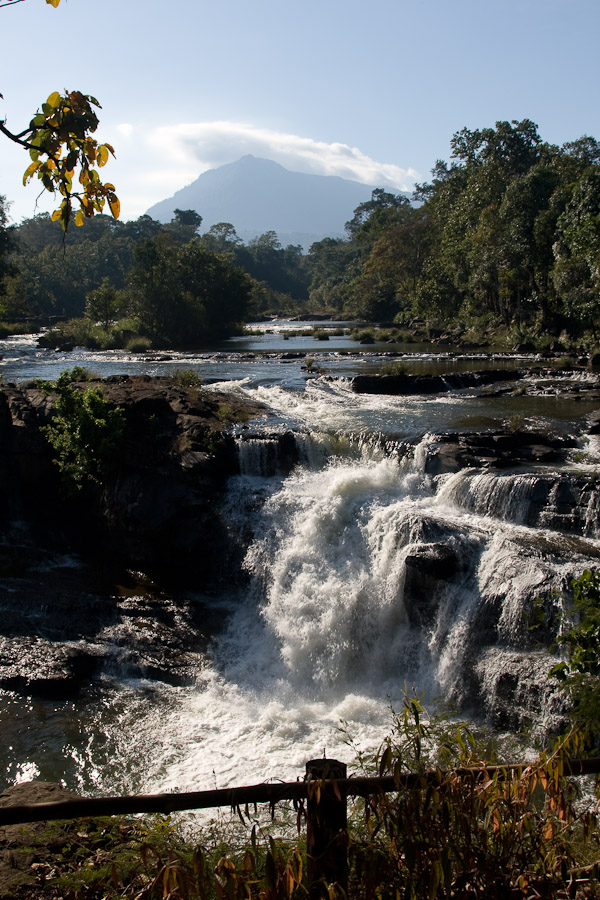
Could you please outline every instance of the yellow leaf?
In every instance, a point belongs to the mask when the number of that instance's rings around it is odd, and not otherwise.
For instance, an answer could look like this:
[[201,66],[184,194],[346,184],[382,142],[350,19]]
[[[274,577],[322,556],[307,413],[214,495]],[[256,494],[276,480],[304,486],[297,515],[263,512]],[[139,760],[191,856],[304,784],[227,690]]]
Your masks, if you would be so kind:
[[42,164],[38,161],[30,164],[26,170],[23,176],[23,184],[25,185],[32,177]]
[[47,4],[51,5],[55,8],[59,5],[60,1],[61,0],[46,0]]
[[111,212],[113,218],[118,219],[120,214],[120,201],[116,195],[111,195],[108,199],[109,204]]
[[52,221],[56,221],[61,218],[62,213],[62,209],[58,209],[53,212],[51,217]]
[[81,209],[79,209],[76,213],[74,217],[74,221],[76,226],[79,227],[83,225],[84,219],[83,213]]
[[108,156],[109,154],[107,146],[103,144],[98,147],[97,162],[98,166],[101,167],[105,165],[108,160]]
[[58,91],[54,91],[54,92],[50,94],[46,102],[51,107],[55,109],[60,105],[61,96]]

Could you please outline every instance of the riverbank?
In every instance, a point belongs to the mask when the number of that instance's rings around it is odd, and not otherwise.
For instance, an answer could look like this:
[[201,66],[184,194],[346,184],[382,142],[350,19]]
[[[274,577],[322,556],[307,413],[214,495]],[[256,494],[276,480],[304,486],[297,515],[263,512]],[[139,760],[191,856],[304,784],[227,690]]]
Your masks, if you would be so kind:
[[[182,594],[193,585],[195,591],[206,591],[239,567],[239,550],[223,519],[220,504],[227,479],[239,469],[231,425],[265,413],[260,404],[179,384],[171,378],[123,377],[75,382],[75,391],[99,387],[108,403],[123,410],[126,431],[116,470],[100,485],[87,483],[77,491],[62,478],[52,459],[52,449],[41,430],[52,420],[55,397],[35,382],[1,386],[0,395],[0,494],[2,540],[0,551],[2,627],[0,631],[0,687],[44,698],[61,699],[72,697],[110,660],[126,664],[130,675],[143,675],[177,685],[189,681],[199,653],[219,625],[204,605],[187,601]],[[115,654],[115,628],[122,632],[118,646]]]

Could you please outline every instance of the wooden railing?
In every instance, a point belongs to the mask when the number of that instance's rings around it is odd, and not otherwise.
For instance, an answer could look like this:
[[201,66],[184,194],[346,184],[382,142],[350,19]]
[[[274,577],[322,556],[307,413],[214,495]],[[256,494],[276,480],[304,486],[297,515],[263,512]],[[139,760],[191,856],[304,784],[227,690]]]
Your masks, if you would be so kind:
[[[403,774],[398,777],[346,777],[346,765],[336,760],[323,758],[307,762],[304,781],[260,784],[216,790],[89,798],[0,807],[0,826],[55,820],[66,820],[84,817],[157,813],[168,814],[181,811],[223,807],[242,808],[250,804],[268,803],[272,806],[283,800],[306,801],[308,880],[310,884],[336,881],[345,891],[347,884],[346,828],[347,818],[347,796],[366,796],[422,787],[430,783],[438,783],[445,773],[438,770]],[[476,781],[493,778],[505,779],[526,772],[527,764],[452,769],[454,775]],[[600,773],[600,758],[565,761],[563,771],[565,776],[580,776]]]

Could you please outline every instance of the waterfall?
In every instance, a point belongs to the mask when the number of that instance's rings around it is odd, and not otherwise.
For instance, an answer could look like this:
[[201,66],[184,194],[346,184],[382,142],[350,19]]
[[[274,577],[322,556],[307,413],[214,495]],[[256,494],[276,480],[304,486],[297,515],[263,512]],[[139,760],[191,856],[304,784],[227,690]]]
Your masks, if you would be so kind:
[[[302,392],[262,384],[257,393],[271,408],[270,418],[245,425],[236,436],[240,473],[230,478],[219,511],[243,559],[243,577],[226,572],[210,596],[188,598],[219,622],[206,652],[199,650],[191,684],[172,685],[122,672],[105,672],[96,698],[80,710],[64,753],[86,773],[81,782],[106,790],[198,790],[276,778],[296,778],[307,760],[323,753],[352,762],[347,735],[361,751],[377,747],[390,727],[390,707],[400,707],[406,685],[428,704],[442,698],[473,719],[501,730],[527,727],[542,738],[561,720],[560,700],[547,673],[556,659],[538,644],[529,627],[539,602],[547,619],[540,639],[549,647],[571,579],[596,564],[600,553],[598,522],[599,491],[587,474],[565,464],[559,471],[533,466],[516,471],[471,468],[431,475],[427,461],[436,437],[427,430],[461,419],[470,398],[414,399],[352,395],[344,382],[312,379]],[[57,710],[54,721],[61,736],[64,710]],[[91,737],[83,748],[75,743],[84,732]],[[231,390],[250,390],[239,381]]]
[[548,493],[548,480],[534,474],[504,474],[475,471],[466,469],[442,478],[439,494],[440,501],[455,505],[481,516],[490,516],[522,525],[528,521],[532,503],[546,500]]

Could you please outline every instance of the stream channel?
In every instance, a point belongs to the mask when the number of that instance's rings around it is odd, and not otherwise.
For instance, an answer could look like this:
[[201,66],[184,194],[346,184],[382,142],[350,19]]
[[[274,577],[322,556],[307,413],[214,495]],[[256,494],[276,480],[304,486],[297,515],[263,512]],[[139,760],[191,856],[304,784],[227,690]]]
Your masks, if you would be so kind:
[[[240,474],[231,478],[224,504],[231,529],[246,536],[246,586],[225,589],[209,601],[223,623],[208,648],[198,649],[191,683],[175,685],[129,673],[115,661],[77,701],[43,701],[0,690],[2,780],[6,785],[39,776],[91,794],[140,791],[199,790],[302,776],[305,761],[323,754],[352,762],[348,736],[363,750],[377,745],[390,728],[390,709],[401,706],[405,685],[428,698],[452,701],[464,714],[506,730],[525,724],[540,736],[555,724],[560,711],[546,673],[554,661],[547,650],[534,644],[527,629],[533,600],[538,596],[558,608],[571,578],[597,563],[600,555],[599,493],[593,486],[600,464],[598,439],[587,435],[586,418],[600,403],[553,390],[519,390],[493,396],[467,389],[429,396],[400,397],[353,393],[349,378],[381,367],[384,346],[361,351],[346,338],[332,338],[326,346],[305,337],[282,339],[284,326],[274,333],[235,339],[218,352],[129,355],[122,351],[61,353],[38,348],[34,336],[0,341],[0,371],[4,380],[55,379],[62,370],[82,364],[101,376],[122,373],[170,374],[177,369],[194,369],[210,388],[260,399],[271,413],[238,432]],[[496,469],[483,466],[431,475],[425,462],[436,434],[494,431],[517,419],[534,431],[579,437],[563,462]],[[441,372],[542,364],[540,360],[442,354],[410,344],[401,358],[409,372]],[[592,484],[575,530],[551,509],[558,485],[584,477]],[[278,433],[293,432],[300,463],[287,475],[277,470]],[[414,561],[430,555],[438,569],[436,577],[414,579]],[[570,389],[596,376],[581,369],[557,379]],[[295,354],[310,353],[316,361],[311,372]],[[533,526],[531,508],[540,506]]]

